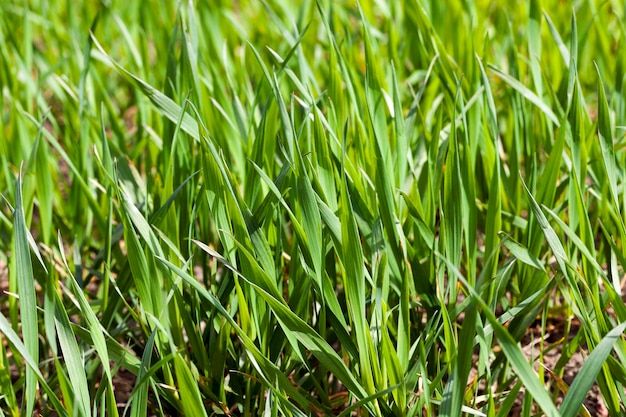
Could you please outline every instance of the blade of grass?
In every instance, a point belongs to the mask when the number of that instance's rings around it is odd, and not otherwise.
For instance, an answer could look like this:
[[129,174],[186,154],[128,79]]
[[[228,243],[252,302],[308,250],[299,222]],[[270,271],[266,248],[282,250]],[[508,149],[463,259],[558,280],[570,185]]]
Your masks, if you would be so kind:
[[92,33],[92,40],[104,59],[118,71],[122,75],[134,84],[153,104],[159,111],[163,115],[168,118],[171,122],[176,123],[181,120],[180,125],[181,129],[190,135],[194,139],[199,140],[199,130],[197,121],[192,118],[189,114],[183,113],[183,109],[171,99],[147,83],[123,68],[108,55]]
[[186,415],[201,416],[208,416],[206,412],[196,380],[184,359],[180,355],[176,355],[174,359],[174,367],[176,371],[177,379],[179,384],[178,387],[181,398],[183,409]]
[[57,330],[57,335],[63,356],[63,361],[68,373],[71,382],[74,395],[74,399],[65,398],[67,402],[76,399],[74,410],[79,416],[88,416],[90,411],[90,400],[89,385],[86,378],[84,361],[75,336],[72,330],[68,316],[66,311],[59,296],[57,294],[55,309],[55,326]]
[[40,382],[43,389],[48,396],[48,399],[57,413],[62,417],[68,417],[65,407],[63,406],[58,397],[48,384],[43,374],[41,373],[39,365],[30,354],[28,350],[2,313],[0,315],[0,330],[15,347],[22,357],[29,368]]
[[560,411],[562,417],[575,417],[584,401],[596,378],[604,365],[607,358],[612,350],[614,345],[626,329],[626,322],[623,322],[610,331],[597,345],[586,359],[581,369],[577,374],[564,399]]
[[[63,248],[63,243],[59,231],[58,238],[59,251],[64,265],[69,276],[69,281],[71,290],[78,302],[82,316],[86,320],[88,329],[91,335],[93,344],[97,354],[100,359],[102,368],[105,374],[109,395],[108,399],[109,403],[109,410],[113,410],[111,415],[117,415],[117,410],[115,398],[113,394],[114,387],[113,387],[109,356],[105,338],[106,331],[102,327],[95,313],[86,298],[81,288],[72,273],[67,261]],[[61,325],[66,325],[62,321]]]
[[[609,183],[609,188],[612,199],[613,207],[617,214],[620,213],[620,209],[618,189],[618,172],[613,141],[608,103],[604,85],[601,77],[599,67],[594,63],[598,77],[598,112],[597,131],[602,153],[603,161]],[[622,216],[620,215],[618,224],[622,241],[626,235],[626,227]]]
[[556,126],[560,126],[560,123],[557,117],[550,107],[539,97],[520,82],[511,76],[503,72],[493,65],[489,65],[489,69],[498,77],[519,93],[527,100],[540,109],[543,114]]
[[[28,239],[29,234],[25,221],[22,194],[22,170],[21,167],[16,183],[16,201],[14,215],[14,251],[16,272],[14,271],[19,297],[19,306],[22,330],[26,352],[35,362],[39,362],[39,351],[37,305],[36,293]],[[26,378],[25,393],[23,403],[25,415],[32,415],[36,398],[37,384],[36,372],[30,367],[25,370]]]
[[[481,309],[487,320],[491,325],[498,341],[498,343],[520,380],[522,380],[525,387],[548,417],[556,417],[561,416],[554,405],[546,389],[529,363],[520,346],[513,338],[506,328],[501,324],[493,312],[478,293],[469,284],[461,274],[457,272],[457,276],[459,280],[466,288],[471,298]],[[436,255],[446,263],[450,262],[440,254]]]
[[284,394],[278,391],[278,389],[284,390],[301,406],[306,407],[308,403],[306,399],[295,388],[279,368],[265,357],[259,350],[254,343],[238,325],[229,313],[224,308],[219,301],[210,293],[193,277],[184,271],[162,258],[157,258],[160,262],[181,278],[196,291],[201,296],[209,302],[219,313],[223,317],[228,321],[246,347],[248,355],[253,359],[253,363],[268,385],[288,408],[295,414],[302,416],[304,415],[288,401]]

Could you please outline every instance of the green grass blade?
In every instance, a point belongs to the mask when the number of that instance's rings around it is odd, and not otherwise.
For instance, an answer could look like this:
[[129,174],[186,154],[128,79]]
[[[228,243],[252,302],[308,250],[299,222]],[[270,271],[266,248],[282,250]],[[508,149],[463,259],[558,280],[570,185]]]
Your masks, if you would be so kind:
[[539,270],[545,270],[545,266],[542,261],[530,253],[528,249],[508,235],[501,233],[501,237],[503,245],[510,251],[513,256],[525,264],[535,268]]
[[[259,285],[258,278],[253,280],[244,276],[230,264],[226,259],[210,248],[200,242],[195,243],[206,252],[217,259],[234,273],[254,287],[256,291],[260,294],[273,310],[279,320],[285,331],[290,333],[301,343],[314,354],[327,369],[332,369],[335,374],[349,390],[361,398],[365,397],[365,392],[363,388],[356,380],[341,359],[327,342],[323,339],[306,323],[289,309],[280,296],[272,287],[266,288],[269,284],[266,279],[262,280],[266,285]],[[258,274],[263,275],[262,271],[258,269]],[[240,250],[245,250],[240,245]]]
[[191,371],[181,355],[177,355],[174,359],[174,365],[179,385],[178,386],[184,413],[190,416],[207,416],[206,410],[203,404],[199,389],[196,380],[198,379],[193,376]]
[[550,18],[548,14],[544,11],[543,13],[549,28],[551,34],[553,39],[557,45],[559,51],[565,65],[569,66],[570,62],[570,54],[569,50],[562,39],[556,27]]
[[63,356],[64,364],[67,369],[74,393],[74,399],[65,399],[74,403],[75,412],[80,416],[88,416],[90,411],[90,398],[83,357],[75,336],[72,330],[68,316],[62,303],[61,299],[57,296],[55,310],[55,326],[57,330],[57,335]]
[[148,399],[148,381],[145,379],[149,369],[150,369],[151,359],[155,338],[157,333],[155,328],[152,332],[147,342],[142,356],[140,369],[138,374],[136,383],[131,396],[132,398],[132,404],[130,414],[131,417],[144,417],[147,415]]
[[345,271],[344,282],[348,307],[355,331],[363,384],[368,394],[373,394],[375,390],[372,369],[370,365],[370,343],[369,326],[366,320],[365,291],[365,281],[362,249],[351,202],[345,185],[341,192],[341,234],[343,243],[341,257],[343,266]]
[[39,365],[30,354],[28,350],[2,313],[0,315],[0,332],[6,336],[10,343],[12,343],[20,354],[29,368],[40,382],[42,387],[48,396],[50,402],[58,414],[63,417],[68,417],[65,407],[63,406],[58,397],[48,384],[40,369]]
[[487,320],[493,328],[494,333],[497,337],[498,343],[516,373],[528,391],[547,416],[552,417],[556,417],[561,416],[554,405],[550,396],[525,356],[519,344],[513,338],[506,328],[500,323],[489,307],[463,277],[459,274],[458,279],[462,282],[469,292],[473,301],[477,303],[481,308]]
[[[75,278],[71,272],[64,253],[62,241],[60,233],[58,234],[59,249],[63,263],[69,275],[69,281],[71,290],[78,302],[82,315],[87,323],[87,327],[92,338],[92,342],[97,354],[100,359],[102,368],[105,375],[109,390],[113,392],[113,387],[109,356],[105,338],[106,331],[102,327],[98,318],[92,308]],[[118,412],[114,402],[110,406],[114,411],[114,416]],[[109,400],[114,400],[114,397],[110,397]]]
[[215,296],[207,291],[195,278],[166,260],[162,258],[157,258],[160,262],[181,278],[188,284],[201,296],[209,302],[219,313],[223,317],[228,321],[246,347],[247,353],[254,359],[254,363],[262,376],[266,379],[268,386],[278,395],[282,402],[289,403],[284,395],[276,391],[277,387],[283,390],[300,405],[304,407],[308,404],[305,398],[296,390],[288,379],[277,366],[270,361],[262,354],[254,343],[240,327]]
[[[37,302],[35,290],[35,282],[31,260],[29,244],[29,233],[25,221],[22,191],[21,170],[16,182],[16,201],[14,215],[14,251],[16,271],[14,273],[17,279],[17,284],[22,330],[26,352],[36,363],[39,359],[38,321],[37,316]],[[37,384],[36,374],[32,368],[26,368],[26,386],[24,400],[24,415],[32,415],[36,398]]]
[[162,114],[174,123],[180,122],[181,129],[190,135],[193,139],[200,140],[198,123],[188,114],[184,113],[182,108],[178,105],[170,98],[138,77],[126,70],[112,59],[105,51],[93,34],[92,39],[97,48],[106,60],[122,75],[135,84],[140,91],[148,98],[159,111]]
[[[614,208],[620,214],[619,204],[618,184],[619,172],[617,168],[610,117],[608,103],[604,85],[600,73],[596,63],[596,71],[598,75],[598,111],[597,132],[602,152],[602,156],[609,184],[609,188]],[[620,231],[623,238],[626,234],[626,227],[622,216],[620,215],[619,220]]]
[[562,417],[575,417],[587,396],[587,394],[601,370],[614,345],[626,329],[626,322],[620,324],[610,331],[600,342],[586,359],[582,367],[577,374],[564,399],[560,411]]
[[53,197],[52,193],[54,188],[53,185],[47,146],[46,142],[41,140],[41,129],[44,129],[45,118],[39,127],[36,141],[33,152],[35,152],[34,167],[36,177],[37,185],[36,191],[38,195],[39,205],[39,211],[41,218],[42,237],[44,242],[49,243],[52,237],[53,227]]
[[541,7],[540,0],[531,0],[529,3],[528,41],[529,57],[531,64],[531,70],[535,87],[538,97],[543,97],[542,93],[543,89],[540,64],[541,60],[542,43],[541,34]]
[[505,82],[511,87],[519,93],[527,100],[536,106],[553,123],[558,127],[560,123],[557,117],[550,107],[539,97],[520,82],[511,76],[503,72],[494,66],[490,65],[489,67],[494,74]]

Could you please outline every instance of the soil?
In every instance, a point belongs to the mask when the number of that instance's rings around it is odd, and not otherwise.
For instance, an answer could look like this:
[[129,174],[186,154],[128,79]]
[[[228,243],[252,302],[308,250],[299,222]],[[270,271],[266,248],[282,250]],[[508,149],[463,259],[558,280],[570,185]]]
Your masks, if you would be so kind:
[[[528,359],[535,358],[534,365],[535,371],[539,372],[539,367],[543,365],[546,384],[554,394],[558,392],[558,397],[556,403],[557,407],[561,405],[564,395],[563,391],[559,387],[559,377],[569,387],[583,365],[588,353],[587,348],[579,346],[578,350],[573,354],[563,369],[562,375],[550,372],[556,369],[557,363],[562,356],[563,350],[567,348],[572,339],[580,329],[580,323],[576,320],[572,320],[572,327],[567,340],[564,339],[565,320],[554,319],[545,326],[549,332],[544,337],[543,356],[541,364],[537,359],[539,351],[538,342],[541,337],[541,324],[539,323],[529,329],[522,341],[522,350]],[[609,415],[598,385],[594,383],[583,404],[591,416],[604,417]],[[510,416],[521,416],[522,407],[523,391],[518,398],[515,405],[511,411]],[[534,412],[540,413],[540,409],[536,405]]]

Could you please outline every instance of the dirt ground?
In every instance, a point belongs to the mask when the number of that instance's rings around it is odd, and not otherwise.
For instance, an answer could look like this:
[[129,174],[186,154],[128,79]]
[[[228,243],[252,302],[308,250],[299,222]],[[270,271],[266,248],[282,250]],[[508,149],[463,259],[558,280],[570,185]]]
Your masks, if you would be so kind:
[[[558,391],[557,407],[561,404],[564,395],[558,386],[558,375],[551,375],[550,371],[554,370],[562,354],[563,349],[567,347],[572,338],[580,329],[580,325],[574,319],[568,340],[564,340],[563,328],[565,324],[564,320],[554,320],[546,326],[550,332],[545,335],[544,344],[543,366],[538,361],[534,362],[534,368],[537,372],[540,365],[545,368],[544,373],[546,382],[553,392]],[[563,369],[562,381],[569,387],[580,369],[581,369],[588,354],[587,350],[579,348],[571,357]],[[594,383],[583,404],[591,416],[604,417],[609,415],[598,386]],[[522,341],[522,349],[527,358],[538,358],[538,343],[541,336],[541,325],[537,324],[529,329]],[[522,411],[521,402],[524,394],[522,392],[510,414],[512,416],[520,416]]]

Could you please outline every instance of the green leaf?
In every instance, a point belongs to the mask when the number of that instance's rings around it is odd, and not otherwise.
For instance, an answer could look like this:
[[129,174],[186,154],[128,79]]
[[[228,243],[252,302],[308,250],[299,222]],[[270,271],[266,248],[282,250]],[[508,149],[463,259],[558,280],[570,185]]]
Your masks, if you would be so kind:
[[[76,298],[80,307],[81,314],[85,319],[87,323],[87,327],[92,338],[92,342],[97,354],[100,359],[102,368],[103,369],[108,387],[112,394],[113,389],[112,376],[110,366],[108,350],[105,338],[106,330],[103,329],[98,318],[86,298],[83,292],[75,278],[72,274],[66,259],[60,233],[59,231],[58,238],[59,249],[63,263],[69,276],[70,287],[73,294]],[[114,415],[117,415],[117,408],[114,401],[114,396],[111,396],[109,400],[114,402],[111,405]],[[61,325],[66,325],[63,321]]]
[[30,354],[26,346],[22,342],[2,313],[0,315],[0,332],[7,337],[8,341],[15,346],[17,350],[30,369],[41,384],[42,387],[48,396],[48,399],[58,414],[62,417],[68,417],[65,407],[61,403],[58,397],[48,384],[40,369],[39,365]]
[[184,413],[189,416],[203,416],[207,417],[206,409],[203,405],[202,398],[198,387],[197,380],[193,375],[189,367],[180,354],[175,356],[174,361],[174,365],[176,372],[178,384],[178,387]]
[[285,405],[293,412],[300,416],[304,415],[289,402],[284,394],[279,389],[283,390],[301,406],[306,407],[309,403],[293,386],[287,377],[278,367],[264,356],[245,332],[241,329],[233,318],[220,303],[218,299],[204,288],[195,278],[163,258],[157,258],[160,262],[174,273],[180,277],[215,308],[221,316],[225,318],[242,342],[246,347],[246,352],[253,360],[253,364],[270,388]]
[[182,108],[171,99],[138,77],[126,70],[111,58],[105,51],[93,34],[92,39],[97,48],[106,60],[123,76],[131,82],[149,99],[158,110],[162,114],[174,123],[180,122],[180,128],[196,140],[200,139],[198,124],[189,114],[184,113]]
[[614,345],[623,333],[626,328],[626,322],[623,322],[610,331],[593,350],[590,355],[586,358],[582,367],[578,372],[564,399],[560,411],[562,417],[574,417],[576,416],[597,376],[601,370]]
[[148,401],[148,381],[146,378],[150,369],[151,359],[153,351],[154,341],[158,331],[154,328],[147,342],[142,356],[141,363],[135,386],[133,389],[132,398],[132,405],[130,415],[132,417],[144,417],[147,415]]
[[549,120],[553,122],[556,127],[560,126],[560,123],[557,117],[550,107],[539,97],[520,82],[511,76],[503,72],[494,66],[489,64],[489,67],[494,74],[505,82],[511,87],[519,93],[526,99],[542,111]]
[[549,417],[559,417],[560,415],[558,411],[554,405],[550,396],[525,356],[519,344],[514,339],[505,327],[501,324],[487,304],[483,301],[481,296],[476,292],[462,276],[458,273],[458,278],[464,285],[470,294],[471,298],[481,309],[487,320],[491,325],[499,345],[519,379],[523,382],[524,386],[544,412]]
[[55,317],[55,325],[59,342],[63,356],[63,361],[69,376],[77,403],[75,403],[75,411],[80,416],[88,416],[90,413],[90,400],[89,387],[85,372],[85,366],[82,354],[73,331],[66,311],[59,296],[56,296]]
[[[15,275],[17,279],[22,330],[26,352],[37,364],[39,360],[39,344],[37,310],[37,302],[35,290],[35,282],[31,260],[29,244],[29,233],[25,220],[22,195],[21,168],[16,183],[16,200],[13,229],[14,235]],[[34,370],[30,367],[26,369],[26,387],[24,399],[25,407],[24,411],[25,415],[32,415],[36,398],[37,380]]]
[[[597,131],[602,153],[602,157],[609,184],[609,188],[612,199],[613,207],[616,213],[620,214],[620,207],[618,189],[618,184],[619,172],[617,168],[613,139],[609,109],[605,89],[598,66],[594,63],[598,77],[598,112]],[[620,232],[623,238],[626,234],[626,227],[624,224],[623,216],[619,215],[619,220]]]
[[502,244],[510,251],[513,256],[525,264],[535,268],[539,270],[545,270],[545,266],[543,262],[530,253],[528,249],[516,241],[511,237],[505,233],[501,232],[500,236],[502,240]]

